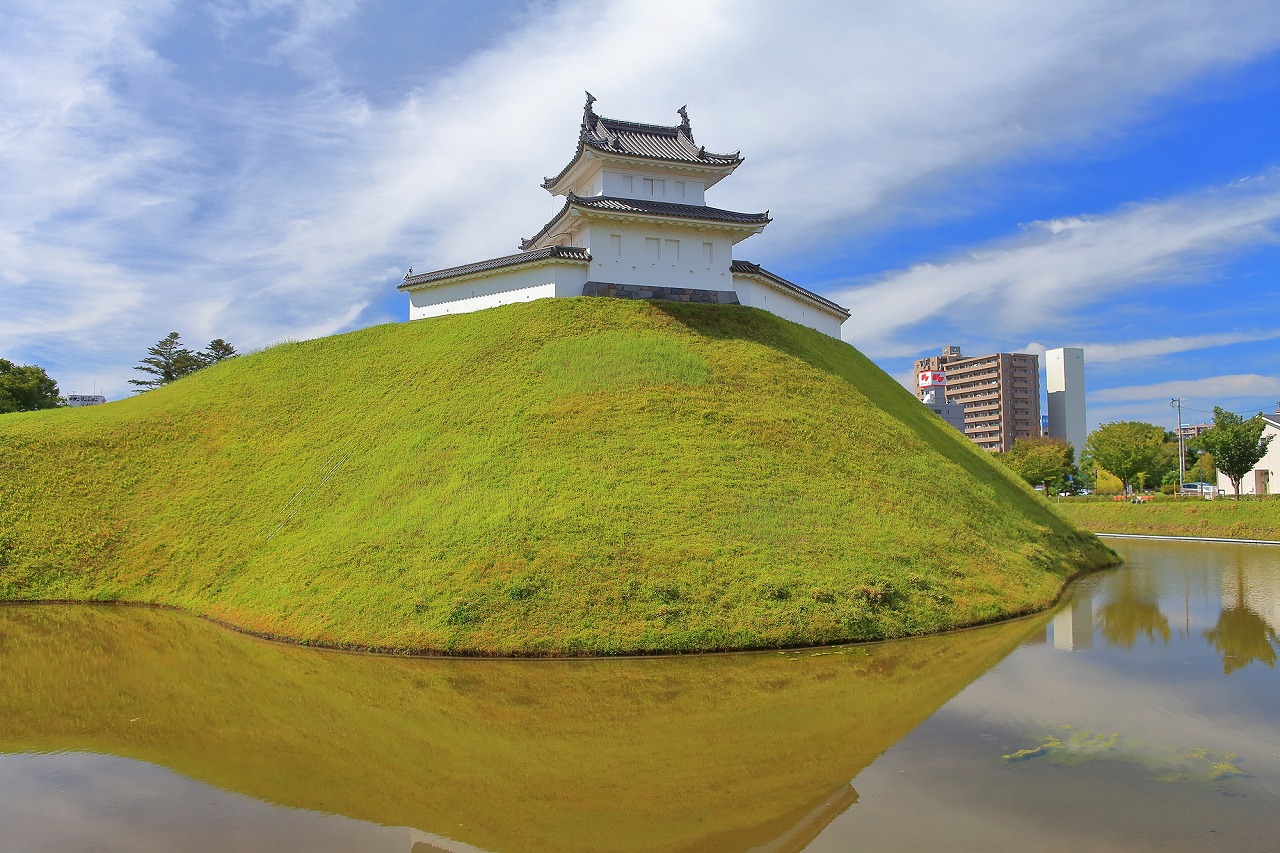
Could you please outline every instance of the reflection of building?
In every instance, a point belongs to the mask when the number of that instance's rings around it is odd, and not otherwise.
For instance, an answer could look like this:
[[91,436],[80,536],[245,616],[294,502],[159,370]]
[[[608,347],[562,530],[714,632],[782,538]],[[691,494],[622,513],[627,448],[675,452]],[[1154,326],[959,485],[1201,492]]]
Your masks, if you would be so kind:
[[1244,607],[1260,616],[1274,632],[1280,633],[1280,572],[1263,573],[1243,568],[1236,572],[1223,571],[1220,578],[1220,601],[1223,609]]
[[1053,644],[1055,649],[1071,651],[1092,649],[1093,625],[1092,596],[1086,589],[1077,589],[1069,604],[1059,611],[1052,620]]
[[[1263,437],[1272,436],[1266,453],[1251,472],[1247,473],[1240,481],[1240,494],[1258,495],[1271,494],[1280,494],[1280,404],[1276,413],[1262,416],[1264,422]],[[1219,471],[1217,486],[1228,494],[1234,494],[1231,481]]]
[[1065,347],[1045,351],[1045,362],[1048,426],[1047,436],[1064,440],[1074,448],[1078,458],[1084,447],[1086,431],[1084,372],[1084,350],[1080,348]]
[[962,405],[965,415],[964,434],[981,447],[991,451],[1008,451],[1017,438],[1031,438],[1040,435],[1040,403],[1038,358],[1035,354],[998,353],[975,357],[964,357],[957,345],[943,348],[941,355],[917,360],[915,366],[918,382],[921,374],[939,370],[946,373],[946,402]]

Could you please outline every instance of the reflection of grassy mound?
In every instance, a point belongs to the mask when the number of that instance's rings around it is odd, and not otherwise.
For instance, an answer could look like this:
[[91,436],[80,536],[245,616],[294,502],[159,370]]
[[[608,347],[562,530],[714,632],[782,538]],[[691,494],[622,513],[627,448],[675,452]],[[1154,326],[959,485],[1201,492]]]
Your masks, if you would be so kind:
[[742,308],[583,299],[549,300],[293,344],[228,361],[141,397],[98,408],[4,416],[0,428],[0,598],[113,599],[175,604],[246,628],[312,642],[486,653],[610,653],[804,644],[929,632],[1038,608],[1052,599],[1066,575],[1110,561],[1111,554],[1090,535],[1078,532],[849,346],[762,312]]
[[176,613],[141,608],[0,606],[0,752],[92,751],[161,764],[207,783],[279,804],[341,814],[382,824],[410,826],[494,850],[744,850],[761,846],[817,819],[817,830],[853,798],[824,811],[823,804],[882,753],[1044,623],[1008,622],[979,630],[812,655],[807,652],[592,661],[472,661],[384,658],[321,652],[255,641]]

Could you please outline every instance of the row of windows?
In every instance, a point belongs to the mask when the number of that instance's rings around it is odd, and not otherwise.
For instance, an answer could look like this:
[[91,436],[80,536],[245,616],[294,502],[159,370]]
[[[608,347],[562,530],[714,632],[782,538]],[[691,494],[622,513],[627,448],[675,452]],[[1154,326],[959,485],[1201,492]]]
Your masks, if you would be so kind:
[[[681,241],[676,239],[664,239],[653,237],[645,237],[645,259],[652,261],[666,260],[672,262],[678,262],[681,258]],[[714,244],[710,242],[701,242],[702,261],[708,265],[714,264]],[[622,257],[622,234],[610,234],[610,241],[611,250],[613,257],[618,258]]]
[[[686,181],[668,181],[664,179],[641,178],[641,190],[642,194],[650,197],[659,198],[686,199]],[[625,193],[629,195],[635,195],[635,180],[633,176],[623,176],[623,188]]]

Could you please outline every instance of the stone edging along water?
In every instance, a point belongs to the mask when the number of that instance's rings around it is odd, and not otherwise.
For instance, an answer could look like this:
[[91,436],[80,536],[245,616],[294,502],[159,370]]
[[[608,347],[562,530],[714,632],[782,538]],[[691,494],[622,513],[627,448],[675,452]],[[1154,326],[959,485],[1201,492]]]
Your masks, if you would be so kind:
[[1280,541],[1266,540],[1241,539],[1214,537],[1201,537],[1170,535],[1135,534],[1121,533],[1099,533],[1093,534],[1100,538],[1113,538],[1151,540],[1207,542],[1212,543],[1265,545],[1280,546]]

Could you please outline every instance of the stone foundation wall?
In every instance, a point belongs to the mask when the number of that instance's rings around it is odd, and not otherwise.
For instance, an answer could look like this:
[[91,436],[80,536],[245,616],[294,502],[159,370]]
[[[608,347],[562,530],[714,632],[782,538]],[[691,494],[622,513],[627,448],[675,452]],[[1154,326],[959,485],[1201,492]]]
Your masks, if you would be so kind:
[[583,295],[631,299],[642,299],[665,300],[713,304],[740,304],[736,293],[732,290],[722,291],[626,284],[587,281],[583,288]]

